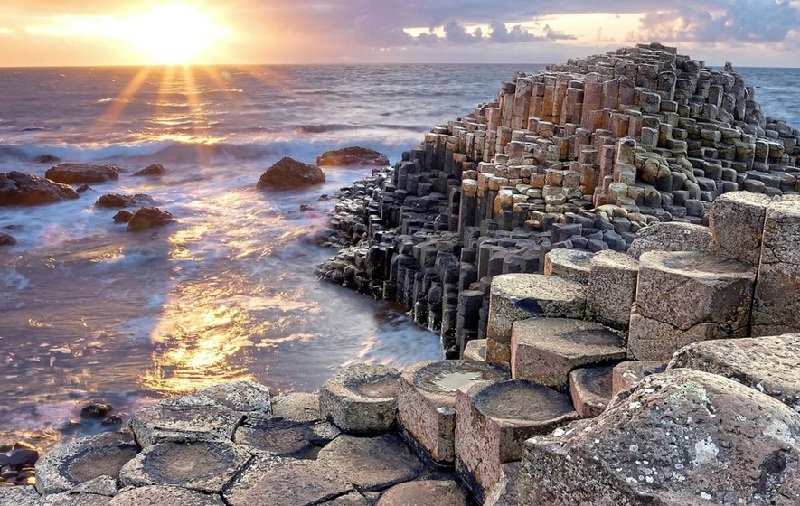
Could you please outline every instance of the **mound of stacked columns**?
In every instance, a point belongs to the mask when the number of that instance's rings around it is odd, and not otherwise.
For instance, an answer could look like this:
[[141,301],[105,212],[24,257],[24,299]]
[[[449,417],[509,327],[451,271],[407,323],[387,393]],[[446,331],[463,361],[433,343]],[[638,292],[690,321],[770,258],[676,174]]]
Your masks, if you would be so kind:
[[535,75],[518,74],[513,82],[504,84],[496,101],[479,106],[473,113],[432,130],[421,147],[411,151],[394,167],[356,184],[337,207],[334,226],[344,231],[349,247],[317,270],[322,277],[401,304],[412,311],[417,322],[439,332],[449,359],[462,356],[467,341],[486,338],[489,292],[492,278],[501,274],[542,272],[546,253],[557,248],[626,252],[640,230],[659,221],[708,225],[710,204],[723,193],[743,190],[772,197],[797,191],[798,130],[764,116],[741,76],[730,68],[712,70],[669,47],[654,43],[568,62]]

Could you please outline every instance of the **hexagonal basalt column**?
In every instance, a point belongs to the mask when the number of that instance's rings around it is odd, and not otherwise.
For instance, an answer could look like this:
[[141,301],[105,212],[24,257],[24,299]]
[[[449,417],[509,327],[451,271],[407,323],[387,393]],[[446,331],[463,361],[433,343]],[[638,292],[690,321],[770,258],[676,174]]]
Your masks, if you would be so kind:
[[398,419],[403,433],[413,439],[412,444],[437,465],[450,468],[454,462],[454,443],[456,390],[474,381],[499,381],[511,379],[507,368],[483,362],[469,361],[430,361],[418,363],[405,369],[401,375],[400,392],[398,399]]
[[716,257],[702,252],[672,252],[652,251],[641,255],[634,313],[631,317],[628,344],[629,354],[638,360],[668,360],[677,349],[691,342],[747,336],[755,274],[750,265],[735,260]]
[[574,318],[584,318],[586,295],[585,285],[554,276],[546,276],[538,274],[508,274],[495,277],[492,282],[487,328],[487,341],[486,360],[493,363],[509,364],[511,359],[511,331],[514,322],[538,316]]
[[623,361],[615,366],[612,373],[612,388],[611,393],[612,397],[621,391],[632,387],[645,377],[653,374],[663,372],[667,366],[667,362],[661,361]]
[[612,375],[613,367],[609,366],[576,369],[569,372],[569,389],[572,402],[576,410],[583,419],[597,416],[605,410],[612,397]]
[[759,193],[745,192],[730,192],[721,195],[713,202],[710,214],[710,228],[712,233],[711,252],[724,257],[736,259],[751,264],[757,264],[760,258],[762,234],[767,208],[771,200],[768,196]]
[[521,459],[523,452],[523,442],[531,436],[549,434],[553,429],[578,418],[567,395],[526,380],[512,380],[501,382],[476,382],[456,392],[456,421],[455,442],[457,471],[479,501],[483,501],[486,493],[503,478],[503,464]]
[[467,342],[466,344],[463,357],[465,360],[482,361],[486,360],[486,339],[477,339]]
[[345,368],[338,374],[324,383],[320,392],[320,413],[347,434],[368,434],[388,431],[395,422],[397,410],[397,395],[400,374],[398,370],[380,365],[357,364]]
[[512,342],[512,374],[515,379],[525,379],[566,392],[568,388],[568,376],[571,370],[581,367],[623,360],[627,356],[623,337],[614,331],[599,324],[580,320],[559,318],[533,318],[514,323]]
[[593,320],[610,326],[617,329],[624,330],[628,328],[632,306],[635,300],[636,286],[639,267],[639,261],[625,254],[609,250],[597,252],[590,260],[586,307],[587,317]]
[[581,250],[562,248],[552,250],[545,255],[544,268],[544,274],[550,276],[557,276],[583,284],[588,283],[590,261],[594,253]]

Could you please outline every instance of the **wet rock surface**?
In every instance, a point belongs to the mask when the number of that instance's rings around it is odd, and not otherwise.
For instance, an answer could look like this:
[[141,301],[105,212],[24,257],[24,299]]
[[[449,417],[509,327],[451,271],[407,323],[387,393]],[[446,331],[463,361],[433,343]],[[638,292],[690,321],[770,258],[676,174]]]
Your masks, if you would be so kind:
[[101,183],[118,180],[120,170],[116,166],[110,165],[103,165],[72,163],[63,163],[54,166],[45,172],[45,177],[56,183],[74,184],[87,183]]
[[257,188],[262,189],[286,190],[309,185],[325,183],[325,174],[318,166],[303,163],[288,157],[284,157],[266,170],[261,176],[257,184]]
[[165,174],[166,170],[162,164],[155,163],[148,166],[130,175],[133,176],[159,176]]
[[328,151],[317,157],[316,162],[317,166],[339,166],[366,165],[387,166],[391,163],[385,155],[371,149],[357,146],[352,146],[336,150]]
[[57,183],[41,177],[20,172],[13,171],[6,173],[0,173],[0,206],[15,205],[29,206],[61,201],[79,199],[79,194],[68,185]]
[[153,207],[143,207],[132,214],[128,221],[127,230],[131,232],[141,232],[155,228],[159,228],[170,224],[176,222],[172,214],[166,211]]

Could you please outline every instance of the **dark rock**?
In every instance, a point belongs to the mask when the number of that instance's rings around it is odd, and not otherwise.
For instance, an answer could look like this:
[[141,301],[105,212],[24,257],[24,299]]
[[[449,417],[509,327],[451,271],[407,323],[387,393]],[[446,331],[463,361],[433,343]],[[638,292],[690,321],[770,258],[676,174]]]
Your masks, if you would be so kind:
[[312,165],[303,163],[288,157],[284,157],[261,175],[257,184],[257,188],[262,189],[267,189],[286,190],[308,185],[325,183],[325,174],[319,167]]
[[176,221],[171,213],[159,209],[154,207],[145,207],[138,210],[132,215],[128,224],[128,231],[136,232],[164,226]]
[[48,154],[40,155],[34,158],[33,161],[34,163],[47,164],[55,164],[60,162],[62,158]]
[[0,173],[0,206],[11,205],[37,205],[52,202],[79,199],[78,193],[66,184],[59,184],[37,176],[19,172],[11,172],[7,173]]
[[126,210],[122,210],[117,213],[113,216],[114,223],[129,223],[134,213],[130,211]]
[[311,205],[304,203],[300,205],[300,211],[306,212],[311,211],[315,210],[314,209]]
[[16,244],[16,241],[14,237],[9,234],[2,232],[0,232],[0,247],[3,246],[12,246]]
[[122,418],[117,415],[110,415],[102,418],[101,422],[101,426],[109,427],[110,426],[114,426],[122,424]]
[[12,466],[18,466],[31,465],[35,464],[39,457],[39,455],[37,451],[30,449],[15,449],[9,456],[7,465]]
[[91,189],[89,185],[85,183],[82,183],[76,191],[79,193],[83,193],[90,190]]
[[101,403],[92,403],[82,408],[80,412],[80,418],[99,419],[104,417],[112,410],[112,406],[107,404]]
[[343,165],[371,165],[386,166],[390,165],[389,159],[384,155],[376,151],[358,146],[354,146],[326,152],[316,158],[317,166]]
[[98,207],[111,208],[120,208],[146,204],[152,204],[156,201],[146,194],[138,193],[132,196],[124,195],[116,193],[104,194],[97,200],[96,204]]
[[162,175],[165,173],[165,169],[162,164],[157,163],[149,165],[145,168],[132,174],[132,176],[153,176]]
[[75,163],[65,163],[54,166],[45,173],[45,177],[55,182],[68,184],[91,183],[101,183],[118,179],[119,170],[116,166],[110,165],[79,164]]

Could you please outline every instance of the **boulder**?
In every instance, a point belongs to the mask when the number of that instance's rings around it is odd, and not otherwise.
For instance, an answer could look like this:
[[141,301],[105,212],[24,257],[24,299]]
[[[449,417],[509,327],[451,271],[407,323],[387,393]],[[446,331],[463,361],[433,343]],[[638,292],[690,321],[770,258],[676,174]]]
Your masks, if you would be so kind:
[[156,176],[165,174],[165,169],[163,165],[157,163],[149,165],[145,168],[138,171],[132,174],[132,176]]
[[130,211],[126,210],[122,210],[113,215],[113,219],[115,223],[129,223],[134,213]]
[[371,149],[357,146],[352,146],[336,150],[328,151],[317,157],[316,162],[317,166],[346,165],[369,165],[386,166],[390,165],[389,159],[384,155]]
[[0,247],[5,246],[12,246],[16,244],[16,241],[14,237],[9,234],[2,232],[0,232]]
[[130,218],[127,227],[128,231],[135,232],[143,231],[167,225],[176,221],[171,213],[159,209],[154,207],[143,207],[135,212]]
[[303,163],[288,157],[284,157],[266,170],[261,176],[257,184],[257,188],[263,189],[287,190],[309,185],[325,183],[325,174],[319,167],[312,165]]
[[151,204],[155,202],[153,198],[145,194],[139,193],[132,196],[115,193],[103,194],[97,201],[95,205],[104,208],[122,208],[145,204]]
[[79,194],[68,185],[55,183],[44,178],[29,174],[14,171],[7,173],[0,173],[0,206],[13,205],[37,205],[52,202],[79,199]]
[[58,183],[72,184],[89,183],[101,183],[118,179],[119,170],[116,166],[110,165],[103,165],[72,163],[64,163],[51,167],[45,174],[46,178]]
[[47,154],[43,154],[45,155],[40,155],[34,158],[33,161],[34,163],[43,164],[56,164],[62,161],[58,156]]

